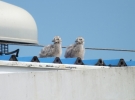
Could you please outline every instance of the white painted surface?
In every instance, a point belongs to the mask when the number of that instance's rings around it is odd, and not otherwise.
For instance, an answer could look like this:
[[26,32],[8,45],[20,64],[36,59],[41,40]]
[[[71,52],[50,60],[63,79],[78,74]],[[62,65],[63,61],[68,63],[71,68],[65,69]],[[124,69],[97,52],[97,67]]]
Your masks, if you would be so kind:
[[33,72],[5,73],[1,73],[0,76],[0,81],[1,79],[0,86],[0,100],[135,100],[135,67],[122,67],[120,68],[104,68],[80,70],[61,70],[51,71]]
[[0,40],[11,41],[15,42],[32,43],[37,43],[37,27],[33,17],[25,10],[21,8],[11,4],[7,3],[3,1],[0,1]]
[[82,69],[80,70],[91,69],[105,68],[109,68],[111,67],[105,66],[94,66],[82,65],[78,65],[64,64],[60,64],[48,63],[44,63],[30,62],[26,62],[14,61],[10,61],[0,60],[0,72],[24,72],[33,71],[37,71],[52,70],[71,70],[73,69],[78,70]]

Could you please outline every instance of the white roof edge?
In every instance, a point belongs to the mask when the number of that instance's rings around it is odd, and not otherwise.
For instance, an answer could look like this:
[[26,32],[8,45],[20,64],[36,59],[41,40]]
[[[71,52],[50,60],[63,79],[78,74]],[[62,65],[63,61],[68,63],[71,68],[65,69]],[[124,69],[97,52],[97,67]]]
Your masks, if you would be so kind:
[[70,69],[74,70],[85,69],[90,69],[105,68],[111,68],[107,66],[93,66],[83,65],[79,65],[65,64],[61,64],[47,63],[43,63],[31,62],[27,62],[13,61],[8,61],[0,60],[0,67],[3,66],[19,67],[32,68],[45,68],[49,69],[47,68],[51,69],[55,69],[59,70],[64,69],[62,70]]

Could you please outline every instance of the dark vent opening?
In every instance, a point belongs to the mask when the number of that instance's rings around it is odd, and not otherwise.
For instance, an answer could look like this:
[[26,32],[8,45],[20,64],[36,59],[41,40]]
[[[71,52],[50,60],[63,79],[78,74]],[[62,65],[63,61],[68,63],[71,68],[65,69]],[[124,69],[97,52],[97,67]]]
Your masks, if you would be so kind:
[[121,61],[121,65],[124,65],[123,61],[122,63]]
[[100,59],[99,58],[99,63],[102,64],[102,60]]
[[10,61],[18,61],[15,55],[12,55],[9,60]]
[[124,67],[127,66],[124,60],[125,59],[120,59],[118,66],[120,67]]
[[103,66],[104,64],[102,60],[103,59],[99,59],[97,63],[95,65],[99,66]]
[[39,62],[38,58],[35,56],[34,56],[31,61],[32,62]]
[[79,58],[78,63],[81,63],[81,60]]
[[98,66],[102,66],[102,61],[103,60],[99,59],[98,64]]
[[80,65],[84,65],[84,64],[81,59],[82,58],[77,58],[75,64]]
[[56,57],[54,61],[53,62],[53,63],[62,64],[62,63],[59,57]]

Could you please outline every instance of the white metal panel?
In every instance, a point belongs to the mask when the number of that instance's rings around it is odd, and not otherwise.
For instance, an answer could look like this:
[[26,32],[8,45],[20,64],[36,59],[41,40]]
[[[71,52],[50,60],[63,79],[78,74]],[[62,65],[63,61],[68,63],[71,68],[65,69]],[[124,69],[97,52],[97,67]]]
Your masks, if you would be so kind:
[[10,41],[15,42],[32,43],[37,43],[37,27],[33,17],[25,10],[21,8],[11,4],[1,1],[0,2],[0,40]]
[[120,67],[118,68],[100,68],[96,69],[78,70],[59,70],[55,71],[29,72],[8,73],[4,73],[0,74],[0,81],[1,79],[0,86],[0,100],[135,100],[135,67]]

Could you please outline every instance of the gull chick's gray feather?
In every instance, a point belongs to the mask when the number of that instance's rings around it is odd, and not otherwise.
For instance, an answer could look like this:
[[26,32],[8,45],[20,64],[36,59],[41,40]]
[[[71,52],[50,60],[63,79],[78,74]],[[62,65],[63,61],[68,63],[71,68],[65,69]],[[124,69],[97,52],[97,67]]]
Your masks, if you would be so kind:
[[59,36],[55,36],[53,40],[51,41],[55,43],[44,47],[43,47],[39,55],[39,57],[60,57],[62,53],[62,49],[61,44],[62,41],[60,37]]
[[71,45],[68,47],[67,48],[65,54],[65,58],[70,58],[81,57],[79,58],[83,59],[85,51],[84,44],[84,39],[82,37],[78,37],[75,42],[75,43]]

